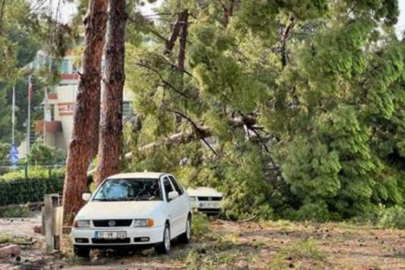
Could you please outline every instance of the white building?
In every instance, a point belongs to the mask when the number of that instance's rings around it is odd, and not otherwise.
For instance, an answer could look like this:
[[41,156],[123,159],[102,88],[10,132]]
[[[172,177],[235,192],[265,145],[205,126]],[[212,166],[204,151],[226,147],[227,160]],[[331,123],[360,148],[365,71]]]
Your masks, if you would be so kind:
[[[45,142],[47,144],[66,151],[73,129],[73,116],[79,82],[78,70],[74,63],[74,57],[71,52],[67,52],[66,56],[62,60],[60,67],[61,77],[59,83],[49,90],[47,95],[48,99],[43,102],[44,106],[48,107],[48,118],[37,121],[34,125],[35,129],[31,131],[30,141],[30,145],[33,144],[38,137],[44,137],[45,130]],[[132,107],[133,93],[129,91],[124,91],[123,120],[134,115]],[[45,65],[49,62],[49,58],[43,51],[39,51],[35,59],[28,67],[34,69]],[[25,157],[27,148],[27,139],[19,148],[20,157]],[[104,72],[105,65],[103,60],[102,69]],[[102,83],[102,92],[104,87]]]

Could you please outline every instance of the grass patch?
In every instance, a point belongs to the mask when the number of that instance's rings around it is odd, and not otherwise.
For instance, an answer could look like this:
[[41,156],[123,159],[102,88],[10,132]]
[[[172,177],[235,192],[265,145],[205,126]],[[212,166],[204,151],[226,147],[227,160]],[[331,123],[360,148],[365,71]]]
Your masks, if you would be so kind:
[[10,236],[6,235],[0,235],[0,244],[2,244],[10,242],[11,239]]
[[321,262],[325,261],[326,256],[319,248],[315,240],[308,239],[306,240],[302,240],[290,244],[286,247],[280,250],[269,266],[269,269],[287,269],[289,266],[289,264],[299,264],[304,261],[308,261],[312,263]]

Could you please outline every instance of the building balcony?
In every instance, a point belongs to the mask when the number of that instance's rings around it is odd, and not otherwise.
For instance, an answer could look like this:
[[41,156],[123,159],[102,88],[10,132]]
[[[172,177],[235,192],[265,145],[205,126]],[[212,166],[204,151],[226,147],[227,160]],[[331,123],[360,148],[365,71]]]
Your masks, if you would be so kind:
[[56,120],[50,121],[38,120],[37,122],[36,120],[36,125],[35,129],[37,133],[43,133],[44,129],[44,124],[46,125],[45,128],[47,133],[53,133],[62,132],[62,125],[61,121],[54,121]]

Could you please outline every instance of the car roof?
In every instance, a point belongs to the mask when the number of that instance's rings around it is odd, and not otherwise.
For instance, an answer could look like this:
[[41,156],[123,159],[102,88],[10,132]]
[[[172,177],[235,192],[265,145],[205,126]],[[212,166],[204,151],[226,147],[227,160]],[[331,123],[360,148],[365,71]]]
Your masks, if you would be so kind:
[[129,173],[121,173],[113,175],[108,177],[108,179],[112,179],[127,178],[152,178],[156,179],[161,177],[161,176],[165,174],[166,173],[160,172],[133,172]]

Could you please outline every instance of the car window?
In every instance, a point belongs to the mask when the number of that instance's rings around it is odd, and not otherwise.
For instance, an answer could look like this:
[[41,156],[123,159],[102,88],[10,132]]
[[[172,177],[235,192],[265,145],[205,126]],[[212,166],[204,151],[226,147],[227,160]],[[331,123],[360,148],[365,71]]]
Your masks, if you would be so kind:
[[176,180],[173,176],[169,176],[170,179],[175,189],[179,194],[179,196],[183,194],[184,192],[183,190]]
[[98,191],[95,195],[93,200],[98,201],[149,201],[162,200],[162,194],[158,179],[143,179],[136,178],[132,179],[110,179],[106,180]]
[[168,196],[169,192],[174,191],[172,184],[171,184],[169,179],[166,177],[164,177],[163,182],[164,187],[166,196],[166,199],[168,199]]

